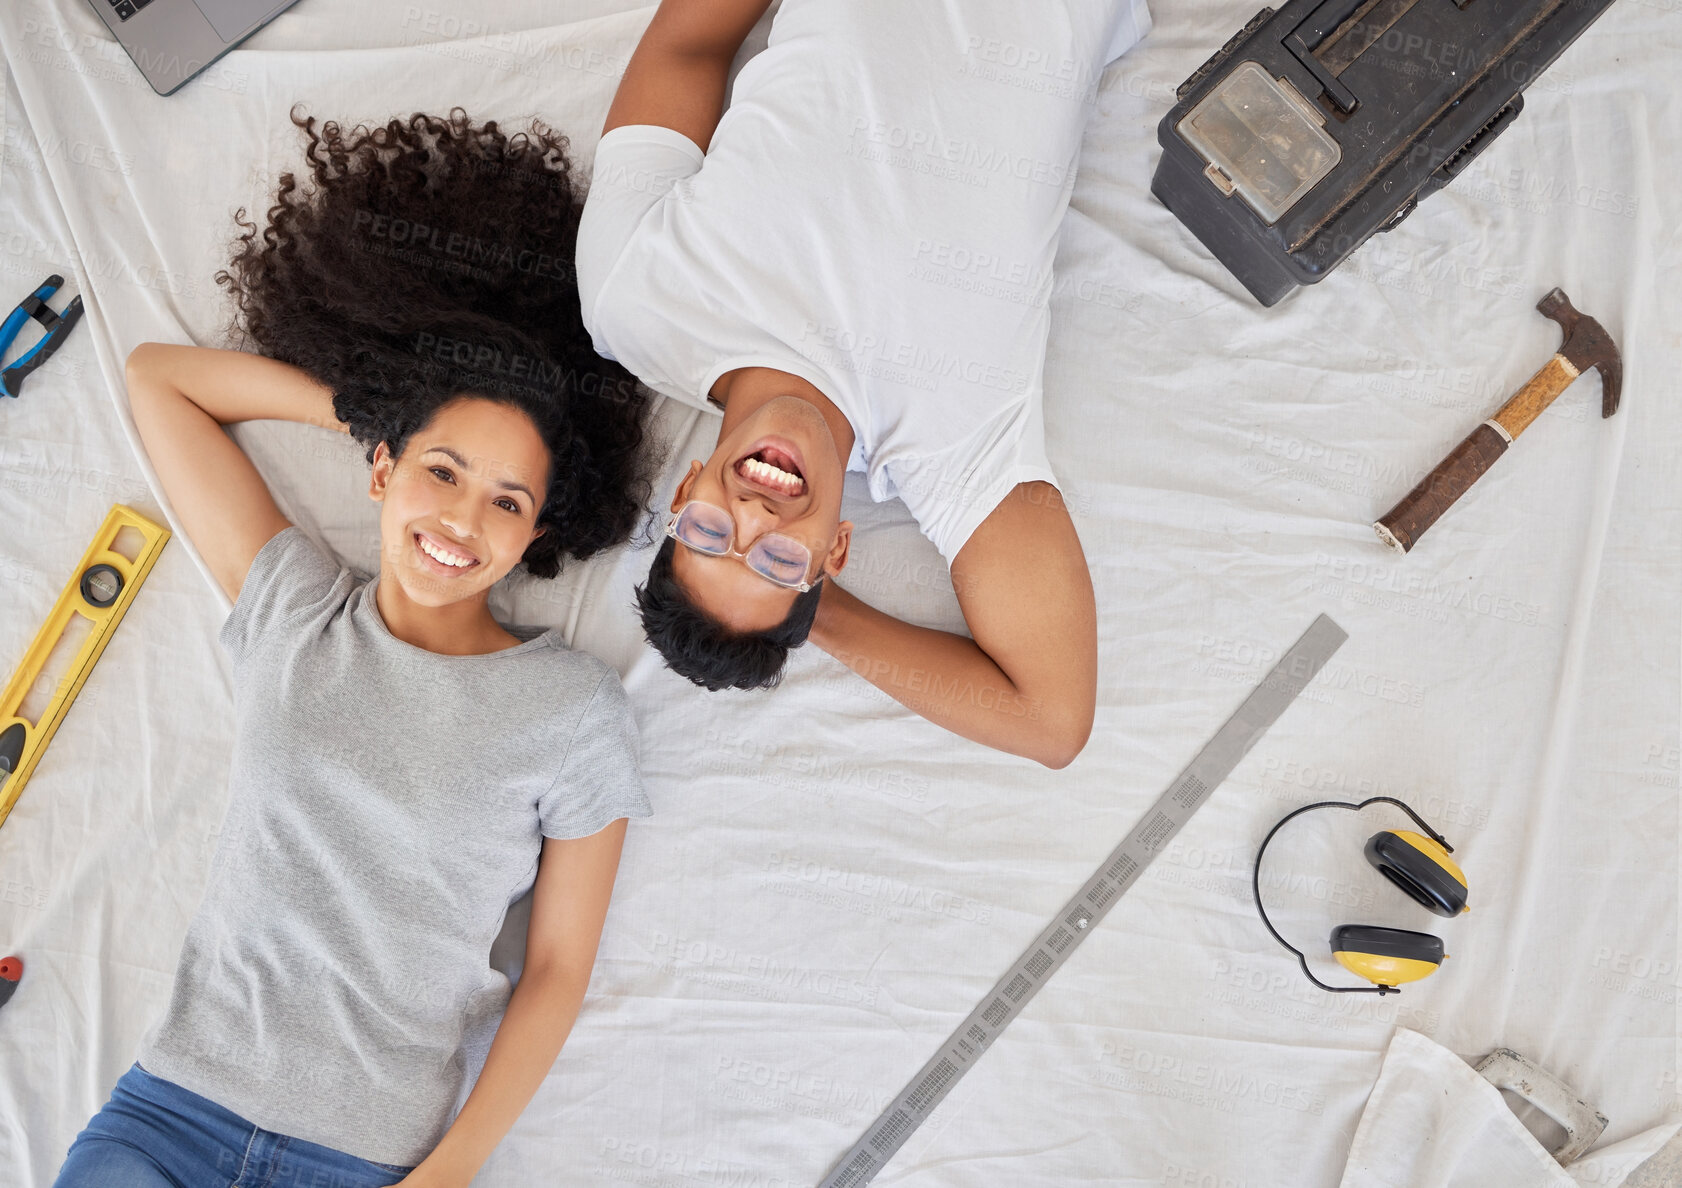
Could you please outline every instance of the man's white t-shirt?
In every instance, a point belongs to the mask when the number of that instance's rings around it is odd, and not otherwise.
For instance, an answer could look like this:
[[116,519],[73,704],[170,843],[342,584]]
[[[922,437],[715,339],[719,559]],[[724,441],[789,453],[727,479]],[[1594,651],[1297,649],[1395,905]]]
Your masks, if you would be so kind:
[[1041,397],[1054,254],[1076,172],[1081,137],[1102,70],[1149,30],[1146,0],[1065,0],[908,3],[904,0],[783,0],[765,48],[742,67],[707,153],[677,131],[653,125],[620,126],[601,138],[577,241],[577,272],[584,321],[600,354],[617,360],[657,392],[702,407],[719,376],[750,365],[788,371],[815,385],[847,415],[857,438],[849,468],[865,471],[875,500],[899,497],[949,562],[1013,485],[1055,479],[1045,455]]

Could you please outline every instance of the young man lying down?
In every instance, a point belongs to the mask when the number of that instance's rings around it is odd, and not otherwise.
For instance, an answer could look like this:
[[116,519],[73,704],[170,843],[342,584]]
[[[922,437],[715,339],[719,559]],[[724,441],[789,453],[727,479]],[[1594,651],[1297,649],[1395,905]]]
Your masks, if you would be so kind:
[[[692,464],[672,497],[673,522],[638,597],[647,636],[673,670],[710,689],[775,685],[789,649],[809,639],[916,712],[962,736],[1060,768],[1081,752],[1092,727],[1096,689],[1096,615],[1089,571],[1044,449],[1041,399],[1052,263],[1099,72],[1149,28],[1144,0],[947,0],[783,0],[765,48],[742,67],[725,110],[728,69],[768,0],[663,0],[631,58],[606,119],[578,237],[577,268],[583,318],[597,348],[663,395],[724,411],[716,451]],[[873,499],[900,498],[947,561],[970,637],[911,625],[871,608],[836,584],[848,560],[852,524],[840,517],[844,470],[863,470]]]

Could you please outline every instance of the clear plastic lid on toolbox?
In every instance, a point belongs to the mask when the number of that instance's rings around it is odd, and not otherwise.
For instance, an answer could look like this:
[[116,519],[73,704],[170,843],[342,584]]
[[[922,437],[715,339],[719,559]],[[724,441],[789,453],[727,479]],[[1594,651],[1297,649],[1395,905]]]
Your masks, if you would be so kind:
[[1284,79],[1275,80],[1255,61],[1245,61],[1235,69],[1179,123],[1177,131],[1211,166],[1205,173],[1227,195],[1235,191],[1270,225],[1275,222],[1301,197],[1332,170],[1341,157],[1341,147],[1323,128],[1324,118]]

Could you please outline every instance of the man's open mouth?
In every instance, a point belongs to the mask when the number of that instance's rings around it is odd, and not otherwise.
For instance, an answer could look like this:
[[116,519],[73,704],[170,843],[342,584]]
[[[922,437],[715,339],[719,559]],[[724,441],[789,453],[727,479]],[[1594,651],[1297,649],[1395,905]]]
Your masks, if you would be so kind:
[[806,493],[806,483],[797,461],[789,451],[774,445],[765,445],[749,454],[737,463],[735,469],[738,476],[751,485],[781,496],[796,496]]

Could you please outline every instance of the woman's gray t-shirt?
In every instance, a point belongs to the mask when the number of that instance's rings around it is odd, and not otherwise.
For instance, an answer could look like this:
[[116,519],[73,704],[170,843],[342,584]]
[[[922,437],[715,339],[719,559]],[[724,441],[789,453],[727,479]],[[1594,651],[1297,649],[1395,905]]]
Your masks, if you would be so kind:
[[376,584],[340,566],[293,526],[261,548],[219,636],[232,665],[236,722],[229,805],[202,901],[187,933],[168,1006],[143,1039],[138,1060],[144,1069],[212,1100],[261,1127],[384,1163],[413,1166],[433,1149],[448,1128],[468,1072],[463,1044],[492,1034],[512,993],[507,977],[488,963],[508,908],[535,880],[543,837],[579,839],[619,819],[651,814],[637,767],[635,723],[616,673],[597,658],[568,649],[551,630],[494,654],[451,656],[429,652],[391,636],[374,604]]

